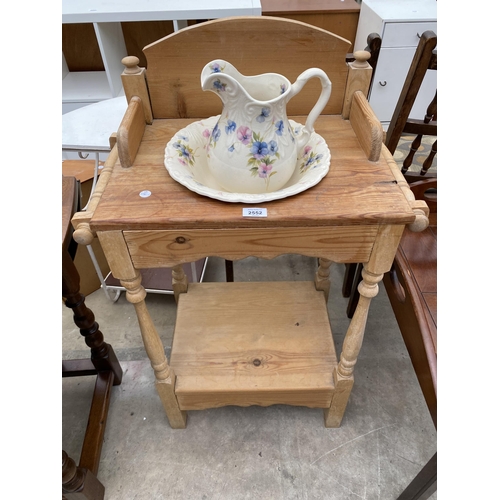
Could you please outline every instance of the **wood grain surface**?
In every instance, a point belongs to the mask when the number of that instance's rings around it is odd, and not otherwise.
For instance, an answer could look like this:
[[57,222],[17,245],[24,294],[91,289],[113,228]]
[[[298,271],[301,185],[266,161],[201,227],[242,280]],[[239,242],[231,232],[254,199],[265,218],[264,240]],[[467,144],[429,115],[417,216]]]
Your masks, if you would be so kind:
[[188,293],[180,295],[172,349],[171,366],[177,374],[176,393],[181,409],[200,409],[234,404],[239,406],[279,404],[290,404],[313,407],[329,407],[334,388],[332,371],[337,361],[323,292],[315,290],[313,282],[249,282],[189,284]]
[[[319,116],[314,129],[327,141],[331,154],[330,171],[319,184],[295,196],[262,204],[268,211],[268,218],[252,219],[242,217],[242,208],[249,204],[223,202],[196,194],[172,179],[164,166],[164,153],[166,144],[176,132],[195,120],[155,120],[151,126],[147,126],[133,167],[125,170],[116,162],[107,182],[104,195],[100,199],[90,223],[92,231],[115,230],[184,229],[194,228],[198,229],[248,227],[286,227],[397,224],[411,223],[415,216],[385,157],[381,156],[378,162],[369,162],[349,122],[336,116]],[[144,190],[150,190],[152,194],[147,198],[141,198],[139,194]],[[297,123],[305,123],[305,117],[291,116]]]
[[[318,67],[325,71],[332,83],[332,97],[322,113],[327,114],[341,114],[347,73],[345,58],[350,49],[351,42],[329,32],[297,21],[266,17],[237,17],[228,19],[216,20],[189,27],[145,47],[143,51],[147,59],[147,75],[154,118],[201,118],[220,114],[222,107],[219,97],[201,89],[200,74],[205,65],[215,59],[223,59],[233,64],[240,73],[249,76],[271,72],[283,75],[293,83],[302,72],[311,67]],[[307,114],[316,102],[321,90],[320,82],[313,78],[300,93],[289,102],[289,114]]]

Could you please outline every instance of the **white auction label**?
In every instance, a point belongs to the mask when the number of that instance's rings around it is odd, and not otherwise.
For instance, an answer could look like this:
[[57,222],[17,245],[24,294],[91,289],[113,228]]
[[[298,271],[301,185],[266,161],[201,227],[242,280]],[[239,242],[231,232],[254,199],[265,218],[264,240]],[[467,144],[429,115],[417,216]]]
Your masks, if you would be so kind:
[[265,208],[243,208],[243,217],[267,217],[267,209]]

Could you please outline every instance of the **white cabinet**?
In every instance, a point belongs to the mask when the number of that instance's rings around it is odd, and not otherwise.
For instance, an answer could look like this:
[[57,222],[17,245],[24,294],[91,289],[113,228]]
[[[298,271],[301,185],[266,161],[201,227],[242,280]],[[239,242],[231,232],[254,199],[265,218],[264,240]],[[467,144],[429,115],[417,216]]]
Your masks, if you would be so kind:
[[[354,50],[363,50],[366,46],[367,36],[371,33],[378,33],[382,39],[380,54],[368,98],[372,108],[386,130],[391,119],[419,41],[419,37],[425,30],[433,30],[437,35],[437,0],[362,0]],[[433,97],[437,87],[437,77],[436,72],[429,72],[426,76],[409,117],[420,119],[424,117],[427,108]]]
[[214,19],[227,16],[246,15],[261,15],[260,0],[213,0],[209,2],[205,0],[187,0],[183,2],[176,0],[62,0],[62,23],[89,23],[93,24],[104,66],[104,71],[69,71],[63,52],[62,59],[62,98],[63,114],[83,106],[122,95],[123,91],[120,76],[123,69],[121,59],[128,55],[120,22],[141,21],[155,21],[172,20],[176,31],[187,26],[187,20],[198,19]]

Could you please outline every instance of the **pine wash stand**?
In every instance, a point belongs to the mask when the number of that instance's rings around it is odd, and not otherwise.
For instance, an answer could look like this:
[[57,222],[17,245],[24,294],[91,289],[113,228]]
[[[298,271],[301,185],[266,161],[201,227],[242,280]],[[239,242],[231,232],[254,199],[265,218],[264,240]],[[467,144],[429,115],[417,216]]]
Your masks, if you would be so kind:
[[[172,428],[186,428],[187,411],[232,405],[238,406],[283,404],[323,408],[326,427],[339,427],[353,386],[353,370],[361,347],[370,301],[377,295],[379,282],[389,270],[405,225],[419,231],[428,225],[426,202],[416,201],[388,151],[382,143],[383,132],[365,97],[372,72],[366,51],[355,53],[356,61],[345,63],[351,42],[321,29],[297,21],[266,17],[237,17],[211,21],[183,29],[144,48],[148,69],[137,67],[138,58],[125,57],[122,79],[129,106],[112,143],[116,140],[87,211],[74,215],[75,239],[85,245],[97,235],[114,276],[119,279],[136,311],[143,340],[156,377],[156,387]],[[292,81],[308,67],[323,68],[332,83],[332,95],[314,130],[325,139],[331,152],[330,170],[319,184],[297,195],[265,203],[267,218],[242,218],[243,203],[228,203],[196,194],[172,179],[164,166],[164,148],[175,133],[197,119],[218,115],[222,108],[217,96],[201,91],[200,74],[204,65],[217,57],[236,63],[246,75],[277,72]],[[291,252],[320,259],[314,282],[250,282],[188,283],[181,265],[211,255],[234,261],[250,256],[268,259]],[[328,266],[332,263],[364,263],[359,303],[346,334],[339,359],[335,351],[326,305],[330,286]],[[178,307],[170,363],[146,306],[140,269],[173,267],[173,288]],[[289,118],[303,124],[320,92],[320,82],[312,80],[287,107]],[[140,197],[145,190],[152,195]]]

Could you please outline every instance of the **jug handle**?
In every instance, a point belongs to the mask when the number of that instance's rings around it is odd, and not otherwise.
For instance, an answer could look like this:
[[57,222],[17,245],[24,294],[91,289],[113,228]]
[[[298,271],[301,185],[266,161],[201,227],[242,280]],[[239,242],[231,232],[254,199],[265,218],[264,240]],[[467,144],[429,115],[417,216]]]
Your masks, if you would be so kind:
[[321,93],[316,103],[310,112],[306,120],[305,126],[302,130],[302,132],[298,139],[297,145],[298,149],[303,148],[309,140],[311,133],[314,131],[313,126],[316,120],[323,110],[329,100],[331,92],[331,83],[326,73],[322,70],[318,68],[310,68],[299,75],[295,83],[291,86],[291,90],[288,96],[287,102],[295,95],[300,92],[309,79],[316,77],[320,79],[322,87]]

